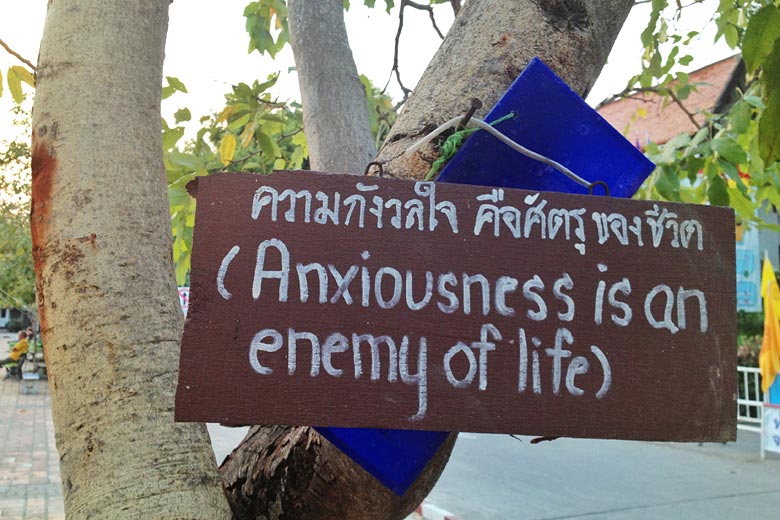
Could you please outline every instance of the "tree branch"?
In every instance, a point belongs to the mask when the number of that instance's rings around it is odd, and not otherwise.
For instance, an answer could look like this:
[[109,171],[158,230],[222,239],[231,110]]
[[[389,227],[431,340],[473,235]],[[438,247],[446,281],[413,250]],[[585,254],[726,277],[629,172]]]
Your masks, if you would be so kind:
[[702,128],[700,124],[695,120],[694,114],[687,109],[679,98],[674,92],[670,90],[669,95],[671,98],[686,115],[692,123],[697,129],[697,130]]
[[[401,35],[403,30],[404,18],[404,10],[407,6],[419,10],[427,11],[431,20],[432,25],[439,37],[443,40],[444,36],[436,23],[433,8],[432,6],[418,3],[412,0],[401,0],[399,11],[399,22],[394,43],[394,54],[393,65],[391,69],[390,76],[381,93],[385,92],[394,73],[399,85],[403,93],[403,99],[395,105],[396,111],[405,103],[412,91],[403,84],[400,73],[399,62],[399,48]],[[459,10],[460,0],[454,0],[453,7],[454,9],[456,2]]]
[[411,0],[402,0],[401,10],[406,6],[421,10],[427,11],[431,20],[434,29],[437,33],[439,37],[443,40],[444,36],[438,27],[436,23],[433,8],[431,5],[425,5],[417,3]]
[[[596,107],[597,110],[606,105],[621,99],[637,99],[636,95],[643,93],[653,93],[662,96],[657,87],[641,87],[639,88],[628,88],[617,94],[611,96],[600,103]],[[702,127],[695,119],[695,114],[691,112],[671,89],[665,89],[668,93],[668,95],[677,106],[685,113],[688,118],[697,129],[701,129]]]
[[454,15],[457,16],[461,8],[461,0],[450,0],[450,3],[452,7]]
[[[394,57],[390,77],[394,74],[399,85],[403,93],[403,99],[398,103],[396,107],[403,105],[408,98],[412,91],[404,85],[401,79],[399,67],[399,44],[404,22],[404,9],[406,5],[406,1],[402,1],[399,10],[399,22],[394,43]],[[388,79],[388,85],[390,80]]]
[[36,66],[32,64],[29,60],[26,59],[18,53],[13,50],[0,38],[0,45],[10,54],[15,57],[30,68],[34,72],[38,71],[37,70]]

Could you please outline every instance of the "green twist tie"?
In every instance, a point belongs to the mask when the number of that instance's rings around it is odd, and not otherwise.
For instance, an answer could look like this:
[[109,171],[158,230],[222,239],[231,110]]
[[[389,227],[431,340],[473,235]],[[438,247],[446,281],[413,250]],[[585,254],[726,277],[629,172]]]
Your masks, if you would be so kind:
[[[448,137],[440,147],[441,152],[439,157],[431,166],[431,168],[425,179],[427,182],[433,179],[445,163],[451,159],[462,145],[466,138],[480,128],[468,128],[455,132]],[[490,126],[494,126],[499,123],[511,118],[515,117],[515,112],[510,113],[489,123]]]

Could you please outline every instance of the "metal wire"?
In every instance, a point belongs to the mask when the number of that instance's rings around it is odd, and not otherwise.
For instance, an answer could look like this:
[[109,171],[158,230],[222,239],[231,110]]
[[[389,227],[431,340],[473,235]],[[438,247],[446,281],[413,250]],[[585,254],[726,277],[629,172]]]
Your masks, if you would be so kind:
[[[504,134],[481,119],[471,117],[468,122],[491,134],[500,141],[514,150],[528,157],[550,166],[565,175],[573,181],[587,188],[591,194],[595,185],[603,185],[607,194],[609,197],[609,190],[606,184],[602,181],[596,181],[592,183],[584,179],[573,172],[565,166],[556,161],[529,149],[514,141]],[[450,128],[459,125],[467,116],[457,116],[444,123],[410,147],[403,154],[411,154],[419,150],[428,143]]]

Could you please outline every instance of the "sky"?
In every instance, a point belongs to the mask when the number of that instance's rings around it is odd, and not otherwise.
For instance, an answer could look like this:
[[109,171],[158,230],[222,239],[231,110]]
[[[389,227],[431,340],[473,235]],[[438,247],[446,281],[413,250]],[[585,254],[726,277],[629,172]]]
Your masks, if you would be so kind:
[[[164,75],[177,77],[187,85],[188,95],[177,94],[163,102],[163,116],[170,118],[177,109],[186,106],[191,109],[194,123],[199,117],[219,110],[231,85],[265,78],[276,71],[283,72],[275,92],[280,99],[299,99],[297,76],[285,73],[294,64],[289,46],[274,61],[255,52],[247,54],[248,38],[244,28],[243,10],[249,0],[175,0],[171,5]],[[378,86],[384,86],[389,76],[393,58],[392,43],[397,26],[395,12],[390,16],[380,8],[368,9],[353,0],[352,6],[345,16],[351,44],[358,71],[366,75]],[[641,50],[639,35],[646,22],[649,5],[641,5],[633,10],[620,35],[607,64],[588,98],[588,103],[594,104],[623,89],[628,79],[639,70]],[[0,0],[0,38],[29,60],[36,61],[46,13],[47,0]],[[427,13],[407,8],[400,58],[402,78],[407,86],[415,85],[441,41],[431,27]],[[711,32],[695,42],[693,63],[685,69],[694,70],[734,53],[723,44],[713,45],[714,24],[710,23]],[[691,26],[699,26],[711,17],[714,1],[710,0],[705,5],[688,7],[681,23]],[[0,100],[0,140],[6,138],[13,129],[9,128],[10,95],[6,91]],[[443,32],[452,24],[452,11],[447,5],[436,9],[438,23]],[[0,48],[0,72],[17,62]],[[395,99],[400,99],[400,90],[393,80],[388,91]]]

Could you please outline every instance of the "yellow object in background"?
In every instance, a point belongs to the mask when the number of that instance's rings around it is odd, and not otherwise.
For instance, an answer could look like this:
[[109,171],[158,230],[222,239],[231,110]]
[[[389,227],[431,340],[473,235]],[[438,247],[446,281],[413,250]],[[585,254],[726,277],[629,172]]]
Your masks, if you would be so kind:
[[763,341],[759,357],[759,363],[762,379],[762,391],[766,394],[780,371],[780,290],[775,275],[773,267],[766,254],[763,264],[761,287],[761,294],[764,300],[764,309],[765,317]]

